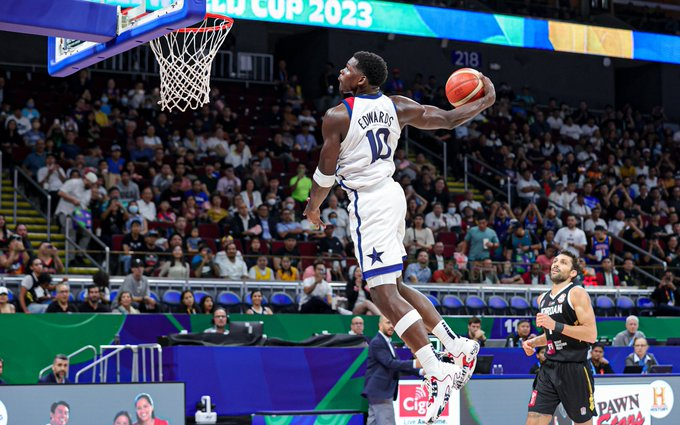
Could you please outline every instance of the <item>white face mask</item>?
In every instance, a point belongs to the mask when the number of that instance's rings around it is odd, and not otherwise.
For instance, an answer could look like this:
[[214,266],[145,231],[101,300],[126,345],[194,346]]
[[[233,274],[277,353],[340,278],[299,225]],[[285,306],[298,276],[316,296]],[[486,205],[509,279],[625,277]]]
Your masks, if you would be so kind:
[[266,201],[268,205],[273,206],[276,204],[276,199],[269,199]]
[[456,208],[454,207],[450,208],[448,208],[448,213],[452,215],[456,213]]

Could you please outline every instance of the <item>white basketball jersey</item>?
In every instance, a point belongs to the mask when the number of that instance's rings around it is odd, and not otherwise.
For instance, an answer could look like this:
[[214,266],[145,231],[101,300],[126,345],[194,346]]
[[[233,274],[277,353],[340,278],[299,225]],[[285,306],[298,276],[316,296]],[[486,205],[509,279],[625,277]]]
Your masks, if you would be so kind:
[[345,188],[357,190],[374,185],[393,175],[395,170],[393,159],[401,133],[401,128],[397,118],[396,107],[390,98],[379,92],[374,95],[365,95],[348,98],[343,101],[350,115],[350,125],[346,136],[341,143],[336,176],[339,183]]

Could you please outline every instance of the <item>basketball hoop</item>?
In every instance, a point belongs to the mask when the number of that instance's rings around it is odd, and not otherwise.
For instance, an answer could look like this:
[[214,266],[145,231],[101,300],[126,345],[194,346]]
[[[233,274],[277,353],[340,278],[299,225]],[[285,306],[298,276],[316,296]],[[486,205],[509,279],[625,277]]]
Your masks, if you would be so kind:
[[207,14],[205,20],[195,26],[181,29],[169,33],[150,42],[153,51],[160,67],[160,78],[161,82],[160,93],[161,99],[159,103],[162,109],[184,111],[188,108],[195,109],[209,103],[211,65],[216,54],[233,25],[233,19],[222,15]]

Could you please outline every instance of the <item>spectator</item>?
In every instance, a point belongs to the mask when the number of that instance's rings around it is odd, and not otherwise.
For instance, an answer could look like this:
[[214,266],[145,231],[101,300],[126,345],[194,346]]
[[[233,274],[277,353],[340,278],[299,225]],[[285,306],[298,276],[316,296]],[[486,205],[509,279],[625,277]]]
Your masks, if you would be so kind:
[[126,227],[126,223],[130,218],[128,211],[123,205],[120,199],[120,192],[118,188],[114,186],[109,191],[109,199],[102,203],[99,209],[100,225],[103,241],[111,242],[112,236],[125,233],[129,233],[129,231]]
[[50,303],[45,312],[48,313],[75,313],[80,312],[74,303],[70,302],[69,297],[71,296],[70,291],[69,285],[62,282],[56,286],[56,295],[55,300]]
[[436,242],[433,247],[431,256],[430,261],[430,268],[434,274],[436,271],[445,269],[446,264],[446,260],[444,256],[444,250],[445,246],[444,246],[443,242]]
[[127,204],[140,198],[140,194],[139,187],[135,182],[131,180],[130,172],[126,170],[122,170],[120,174],[121,174],[121,179],[118,184],[118,188],[120,192],[121,201],[125,204]]
[[481,204],[473,198],[474,195],[472,191],[466,191],[464,194],[464,200],[459,203],[458,208],[459,211],[463,211],[466,207],[470,207],[474,212],[479,213],[483,211]]
[[577,250],[578,253],[582,255],[585,251],[587,243],[586,237],[584,232],[576,227],[577,220],[575,214],[569,214],[567,217],[567,227],[559,230],[555,236],[555,243],[563,249],[571,248]]
[[614,338],[612,345],[615,346],[632,346],[636,338],[646,338],[645,334],[639,330],[639,320],[637,316],[631,315],[626,318],[625,325],[626,329],[618,333]]
[[526,319],[520,319],[516,326],[516,330],[506,338],[505,347],[521,347],[523,342],[527,340],[536,336],[535,334],[531,333],[531,324],[530,320]]
[[126,276],[120,288],[120,292],[125,291],[130,292],[132,299],[132,301],[138,305],[140,312],[156,312],[158,308],[156,301],[151,295],[148,279],[147,277],[143,275],[144,267],[143,261],[139,258],[135,258],[132,262],[131,267],[131,274]]
[[54,154],[46,154],[45,165],[37,171],[36,181],[56,200],[58,191],[60,190],[63,184],[67,180],[64,170],[56,162],[56,158]]
[[314,275],[306,279],[302,282],[303,288],[303,293],[300,300],[300,313],[307,314],[313,313],[320,314],[318,313],[326,314],[333,313],[332,305],[332,291],[330,286],[325,279],[326,272],[326,268],[323,262],[318,261],[313,264],[314,270]]
[[611,253],[610,250],[610,240],[605,228],[598,224],[594,229],[594,236],[592,236],[590,246],[590,253],[587,254],[588,262],[596,265],[602,263],[604,259],[609,257]]
[[657,287],[655,288],[650,297],[656,304],[656,312],[657,316],[680,316],[680,306],[677,305],[680,303],[680,292],[674,283],[674,275],[672,271],[666,271]]
[[459,283],[462,278],[462,274],[456,269],[456,265],[455,260],[447,260],[444,269],[434,271],[432,278],[433,283]]
[[172,184],[164,191],[160,195],[160,202],[166,201],[168,202],[172,210],[177,214],[181,212],[183,199],[183,192],[181,189],[182,181],[182,177],[177,176],[172,179]]
[[431,230],[435,234],[448,231],[449,229],[448,217],[444,213],[442,204],[436,201],[432,206],[432,211],[427,214],[424,218],[424,222],[425,226]]
[[481,328],[481,319],[473,316],[468,321],[467,330],[459,335],[463,335],[468,338],[477,341],[480,345],[480,347],[484,347],[486,340],[485,332]]
[[465,246],[464,253],[469,247],[469,252],[468,257],[470,261],[478,263],[491,257],[491,253],[499,246],[499,240],[495,231],[487,227],[488,223],[486,217],[480,216],[477,220],[477,226],[470,228],[466,234],[465,241]]
[[194,276],[201,278],[214,277],[220,276],[221,267],[214,260],[214,255],[211,248],[206,245],[200,245],[198,254],[193,257],[191,264]]
[[190,289],[186,289],[181,292],[180,299],[180,304],[175,311],[176,313],[193,315],[201,313],[199,307],[196,305],[195,300],[193,293]]
[[292,191],[291,196],[294,200],[300,203],[306,202],[310,192],[312,185],[312,180],[306,176],[306,167],[303,163],[297,166],[297,172],[296,176],[292,177],[289,182]]
[[424,226],[425,220],[422,214],[417,214],[413,221],[413,226],[406,229],[404,237],[404,243],[407,253],[411,256],[415,255],[417,251],[424,250],[429,251],[433,246],[435,242],[432,230]]
[[159,274],[160,277],[169,277],[175,279],[180,279],[189,280],[191,268],[188,263],[184,260],[184,253],[181,246],[175,246],[171,252],[171,259],[168,261],[164,261],[161,267]]
[[43,271],[52,274],[62,273],[64,270],[64,266],[61,261],[59,257],[59,252],[57,248],[52,244],[48,242],[41,242],[38,249],[37,256],[42,262],[43,266]]
[[140,221],[133,221],[130,228],[130,232],[124,236],[122,242],[123,254],[120,259],[122,266],[122,273],[127,275],[130,271],[130,267],[133,256],[142,251],[144,244],[144,239],[141,232],[142,227]]
[[47,154],[45,150],[45,142],[42,140],[38,140],[35,145],[31,153],[27,155],[22,164],[22,167],[27,174],[33,178],[36,176],[38,171],[46,165],[46,160]]
[[68,377],[69,363],[69,359],[66,355],[62,354],[57,354],[54,358],[50,373],[46,375],[39,379],[39,384],[63,384],[70,383]]
[[346,261],[344,252],[344,248],[341,241],[335,236],[334,237],[335,226],[328,223],[324,229],[324,236],[318,240],[317,251],[323,256],[324,260],[329,261],[332,266],[332,272],[336,280],[344,280],[343,271],[346,267]]
[[632,258],[625,258],[622,267],[618,270],[618,274],[619,280],[622,286],[636,287],[640,285],[640,279],[637,272],[634,269],[635,265]]
[[517,187],[518,196],[523,205],[527,205],[531,203],[536,201],[539,197],[542,189],[540,184],[534,178],[530,169],[525,169],[518,180]]
[[276,234],[275,229],[275,223],[272,217],[270,217],[270,213],[269,209],[266,205],[262,204],[257,209],[257,213],[255,219],[261,230],[260,237],[263,240],[267,242],[273,240]]
[[20,275],[25,273],[25,269],[30,257],[25,248],[20,236],[15,234],[10,237],[10,242],[6,254],[0,254],[0,266],[5,273],[11,275]]
[[101,296],[99,287],[94,285],[87,286],[87,293],[85,301],[81,303],[78,308],[78,312],[85,313],[107,313],[111,312],[110,308],[105,304],[101,302]]
[[204,209],[204,205],[210,202],[209,196],[204,189],[203,184],[200,180],[196,179],[192,183],[191,189],[184,193],[184,199],[186,200],[189,198],[193,197],[196,202],[197,207],[200,209]]
[[159,235],[157,230],[151,228],[144,237],[144,245],[142,249],[143,252],[140,257],[141,257],[144,263],[144,274],[147,276],[154,276],[159,269],[161,260],[161,256],[164,252],[163,249],[156,244]]
[[212,333],[223,334],[225,335],[229,334],[229,330],[227,329],[227,325],[229,322],[227,311],[221,307],[217,307],[214,311],[212,320],[213,326],[203,331],[205,333]]
[[237,257],[237,250],[236,245],[232,242],[227,242],[224,251],[220,251],[217,255],[215,261],[219,268],[219,276],[234,281],[249,279],[247,266],[241,257]]
[[603,258],[601,265],[601,271],[597,273],[596,277],[598,286],[605,286],[609,287],[620,286],[619,277],[615,274],[613,264],[611,258]]
[[[97,182],[97,175],[91,172],[87,172],[83,178],[72,178],[66,181],[59,191],[58,194],[60,198],[59,203],[55,212],[63,231],[66,228],[67,222],[66,216],[73,216],[76,210],[85,211],[89,211],[89,205],[92,198],[92,190],[90,190]],[[81,250],[86,251],[88,247],[90,239],[89,233],[84,231],[82,227],[78,226],[77,235],[79,240],[78,244]]]
[[286,207],[281,214],[281,220],[276,226],[279,239],[285,239],[289,236],[299,238],[303,231],[301,224],[298,222],[294,221],[294,213],[292,208]]
[[594,375],[613,374],[614,372],[611,366],[608,361],[604,356],[604,344],[597,342],[592,345],[590,354],[589,365],[593,374]]
[[257,263],[251,267],[248,273],[250,279],[258,281],[274,281],[274,271],[267,265],[268,261],[266,256],[261,255],[257,257]]
[[100,298],[101,302],[108,305],[112,301],[110,300],[109,275],[105,272],[99,269],[92,277],[93,285],[99,287]]
[[112,312],[118,314],[128,315],[129,314],[140,314],[140,311],[134,307],[132,294],[128,291],[120,290],[116,299],[114,303],[118,306],[114,308]]
[[356,316],[352,318],[350,325],[350,331],[347,333],[350,335],[362,336],[366,339],[367,338],[364,334],[364,321],[362,317],[360,316]]
[[569,206],[570,200],[568,200],[567,194],[564,190],[564,184],[562,180],[558,180],[555,184],[555,189],[550,194],[548,198],[551,206],[554,207],[558,215],[561,215],[564,210],[569,210]]
[[625,359],[625,366],[636,366],[638,365],[642,367],[642,373],[644,374],[648,373],[650,366],[657,365],[658,362],[652,353],[648,353],[648,343],[646,339],[641,337],[635,339],[633,344],[634,352],[628,355]]
[[314,135],[310,131],[310,126],[306,123],[302,123],[300,132],[295,137],[295,142],[293,148],[295,150],[299,150],[307,152],[314,150],[319,146]]
[[[299,273],[296,267],[292,266],[292,262],[290,256],[285,255],[279,259],[280,263],[280,267],[276,270],[276,280],[280,281],[295,282],[299,281],[300,279]],[[273,260],[277,260],[276,256]]]
[[152,181],[151,185],[154,192],[154,196],[158,196],[160,195],[170,188],[174,180],[174,176],[171,168],[169,164],[163,164],[160,168],[160,172],[155,175]]
[[223,196],[227,197],[228,199],[232,199],[235,195],[241,191],[241,181],[235,174],[233,166],[228,164],[224,170],[224,176],[218,181],[217,186],[217,191]]
[[502,273],[498,277],[499,283],[504,284],[523,284],[524,282],[523,277],[519,274],[517,272],[510,261],[504,261],[503,266]]
[[147,222],[152,222],[156,221],[157,212],[155,203],[153,199],[153,190],[149,187],[145,187],[141,193],[141,198],[137,200],[137,202],[139,213]]
[[477,270],[477,272],[479,275],[478,279],[473,279],[474,281],[479,282],[483,284],[497,284],[501,282],[497,274],[497,268],[489,257],[488,259],[483,260]]
[[541,366],[545,363],[546,359],[546,355],[545,355],[547,347],[543,346],[544,347],[537,347],[536,352],[536,356],[537,360],[536,364],[532,366],[529,372],[531,374],[538,374],[538,372]]
[[601,227],[605,234],[608,226],[606,221],[601,217],[601,209],[599,205],[591,209],[591,215],[585,221],[584,226],[584,230],[587,235],[590,236],[592,235],[596,228]]
[[15,226],[14,235],[19,237],[26,251],[30,256],[34,256],[32,246],[32,242],[30,239],[28,232],[28,228],[26,224],[20,223]]
[[200,312],[205,315],[210,315],[212,316],[215,310],[214,300],[213,300],[212,296],[207,295],[202,298],[200,304],[199,302]]
[[405,281],[412,283],[424,283],[429,282],[432,275],[432,272],[428,266],[429,260],[429,255],[425,249],[418,251],[417,256],[417,262],[409,264],[404,274]]
[[50,291],[54,290],[55,287],[51,285],[51,275],[43,273],[43,263],[39,258],[35,257],[30,260],[29,267],[29,273],[22,279],[21,283],[19,299],[19,305],[23,313],[44,313],[48,306],[44,302],[50,299],[51,295]]
[[[351,314],[359,315],[363,314],[370,315],[380,315],[380,311],[371,300],[370,290],[367,285],[367,282],[363,279],[363,275],[359,266],[355,266],[353,270],[350,267],[350,277],[347,281],[345,292],[345,296],[347,299],[347,309],[353,312]],[[356,318],[352,319],[353,325]],[[363,326],[363,318],[361,322]]]
[[532,264],[531,265],[530,271],[525,272],[522,276],[523,282],[528,285],[546,285],[546,273],[549,273],[549,265],[547,271],[545,271],[541,263],[540,264],[538,261]]
[[[16,310],[15,306],[9,302],[9,290],[4,286],[0,286],[0,314],[15,314]],[[2,370],[2,361],[0,358],[0,373]],[[1,372],[0,375],[1,377]]]
[[111,156],[106,160],[108,165],[109,172],[116,175],[120,175],[125,168],[126,160],[122,156],[121,147],[118,145],[113,145],[111,148]]
[[263,296],[261,290],[255,290],[251,292],[251,297],[252,303],[250,307],[246,309],[245,314],[252,315],[271,315],[273,314],[272,310],[268,307],[262,305],[263,301]]
[[13,115],[8,116],[5,122],[5,127],[9,127],[10,123],[15,122],[18,133],[22,136],[31,130],[31,123],[30,119],[22,115],[21,109],[17,108],[13,110]]

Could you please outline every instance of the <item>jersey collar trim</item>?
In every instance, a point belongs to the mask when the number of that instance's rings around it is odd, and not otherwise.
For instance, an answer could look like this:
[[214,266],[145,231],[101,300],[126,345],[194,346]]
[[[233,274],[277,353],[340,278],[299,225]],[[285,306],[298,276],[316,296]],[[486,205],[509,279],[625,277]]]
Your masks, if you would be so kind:
[[372,94],[358,95],[354,97],[360,98],[367,99],[375,99],[379,98],[384,94],[380,91],[376,92],[378,93]]

